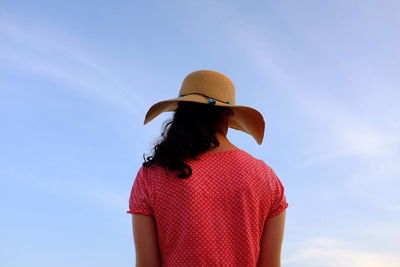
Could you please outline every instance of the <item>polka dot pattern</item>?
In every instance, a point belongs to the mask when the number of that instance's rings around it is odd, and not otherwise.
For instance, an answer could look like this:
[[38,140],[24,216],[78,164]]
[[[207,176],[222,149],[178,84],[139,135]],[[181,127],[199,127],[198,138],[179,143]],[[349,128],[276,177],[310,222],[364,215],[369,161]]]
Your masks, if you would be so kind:
[[162,266],[256,266],[260,250],[260,242],[265,220],[279,214],[288,207],[284,191],[284,187],[272,168],[263,161],[255,158],[242,149],[221,152],[209,153],[199,155],[197,160],[187,160],[193,171],[192,176],[187,179],[178,179],[175,173],[155,165],[149,168],[141,167],[138,172],[133,184],[129,200],[129,209],[126,213],[137,213],[155,217],[162,260]]

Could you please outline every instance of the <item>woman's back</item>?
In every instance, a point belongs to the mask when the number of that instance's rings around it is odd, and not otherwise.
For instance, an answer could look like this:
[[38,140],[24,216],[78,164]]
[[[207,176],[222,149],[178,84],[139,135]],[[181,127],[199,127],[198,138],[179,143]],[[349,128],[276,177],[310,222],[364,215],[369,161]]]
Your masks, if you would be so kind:
[[139,170],[132,189],[128,212],[154,216],[157,226],[158,239],[162,258],[162,266],[256,266],[259,259],[264,226],[267,219],[279,214],[288,207],[284,193],[284,188],[273,170],[263,161],[255,158],[243,150],[236,149],[226,151],[200,154],[197,161],[192,159],[185,161],[191,166],[192,174],[188,179],[178,179],[175,173],[155,165],[148,168],[142,166]]

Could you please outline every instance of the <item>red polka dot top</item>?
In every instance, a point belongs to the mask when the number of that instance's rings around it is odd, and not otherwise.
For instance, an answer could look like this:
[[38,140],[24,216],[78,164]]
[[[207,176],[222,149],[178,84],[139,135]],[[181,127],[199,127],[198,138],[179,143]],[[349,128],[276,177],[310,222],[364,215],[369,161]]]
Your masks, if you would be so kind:
[[192,175],[186,179],[177,178],[175,173],[155,165],[148,168],[141,166],[133,183],[129,201],[129,209],[126,213],[137,213],[154,217],[156,222],[158,238],[163,266],[256,266],[259,255],[261,238],[265,220],[279,214],[288,207],[284,191],[284,187],[272,168],[263,161],[255,158],[243,150],[238,149],[220,152],[204,153],[198,156],[198,160],[189,159],[185,162],[192,167]]

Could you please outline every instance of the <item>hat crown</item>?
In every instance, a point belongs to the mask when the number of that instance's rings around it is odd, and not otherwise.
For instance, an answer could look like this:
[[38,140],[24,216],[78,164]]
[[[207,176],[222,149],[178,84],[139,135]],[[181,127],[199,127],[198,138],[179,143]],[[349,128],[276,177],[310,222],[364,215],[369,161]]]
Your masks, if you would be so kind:
[[191,73],[186,76],[183,81],[180,90],[179,94],[184,95],[192,93],[197,93],[205,95],[209,98],[219,100],[225,102],[230,102],[231,104],[235,104],[235,87],[232,81],[228,77],[221,73],[215,71],[207,70],[200,70]]

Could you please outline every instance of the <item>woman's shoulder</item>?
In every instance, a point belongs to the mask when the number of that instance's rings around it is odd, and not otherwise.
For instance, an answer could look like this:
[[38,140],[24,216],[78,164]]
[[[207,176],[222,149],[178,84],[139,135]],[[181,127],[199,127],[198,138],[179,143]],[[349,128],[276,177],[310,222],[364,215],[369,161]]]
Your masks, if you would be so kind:
[[238,159],[242,159],[247,161],[252,162],[258,165],[263,166],[268,166],[265,162],[265,161],[260,158],[259,158],[255,156],[251,153],[243,149],[238,149],[236,155],[235,155]]
[[[140,173],[141,172],[143,176],[147,177],[161,176],[165,175],[169,175],[169,170],[161,166],[156,163],[146,166],[142,163],[139,168],[138,172]],[[150,178],[146,178],[148,179]]]
[[236,154],[237,160],[242,162],[250,167],[253,173],[257,172],[260,173],[265,173],[270,174],[273,170],[269,164],[268,164],[262,159],[244,150],[240,149],[241,150],[240,152]]

